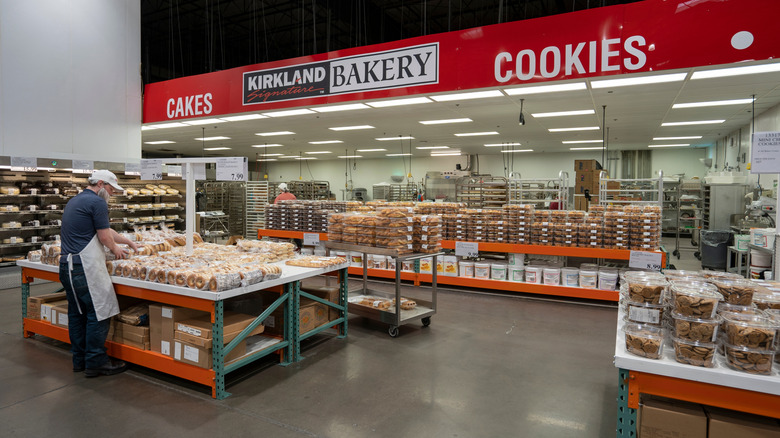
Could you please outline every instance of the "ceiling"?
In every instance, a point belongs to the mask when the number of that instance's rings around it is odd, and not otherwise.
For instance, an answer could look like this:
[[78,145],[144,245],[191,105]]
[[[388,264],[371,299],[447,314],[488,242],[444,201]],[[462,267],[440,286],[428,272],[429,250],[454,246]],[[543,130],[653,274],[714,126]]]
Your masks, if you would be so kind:
[[[532,149],[534,153],[564,152],[573,147],[600,147],[601,144],[564,144],[563,141],[602,140],[602,110],[605,114],[609,150],[647,150],[653,144],[688,144],[692,147],[706,147],[714,144],[717,139],[751,123],[752,103],[706,107],[674,109],[673,104],[755,98],[756,115],[780,103],[780,73],[776,72],[709,79],[692,79],[692,72],[714,69],[718,66],[619,76],[620,78],[685,73],[685,80],[658,84],[599,88],[598,82],[615,77],[553,83],[586,82],[585,90],[509,96],[503,87],[493,90],[504,90],[499,97],[439,102],[384,108],[367,107],[360,110],[311,114],[143,131],[143,150],[147,156],[175,155],[194,156],[246,156],[253,160],[263,153],[278,153],[287,156],[307,156],[312,159],[324,160],[346,155],[359,155],[363,158],[381,158],[390,153],[411,152],[418,157],[448,151],[444,149],[418,149],[429,146],[445,146],[465,154],[500,154],[502,147],[486,147],[485,144],[521,143],[515,149]],[[533,114],[574,110],[592,110],[592,114],[541,118]],[[703,120],[726,120],[716,124],[664,127],[662,123]],[[423,125],[420,121],[466,118],[471,122],[431,125]],[[654,137],[701,136],[700,140],[653,141]],[[550,132],[549,128],[600,127],[590,131]],[[328,128],[369,124],[371,129],[333,131]],[[455,133],[499,132],[495,135],[459,137]],[[289,131],[295,134],[262,137],[256,133]],[[198,142],[204,134],[208,137],[222,136],[230,139]],[[518,125],[521,97],[526,124]],[[344,143],[314,145],[309,142],[338,140]],[[359,149],[387,149],[386,151],[354,152]],[[231,149],[216,151],[203,149],[223,146]],[[174,141],[169,144],[147,144],[154,141]],[[413,136],[412,140],[398,140],[398,136]],[[265,144],[280,144],[284,147],[261,147]],[[296,158],[274,158],[280,161],[295,161]],[[392,142],[375,140],[393,136]],[[329,154],[306,154],[328,150]]]

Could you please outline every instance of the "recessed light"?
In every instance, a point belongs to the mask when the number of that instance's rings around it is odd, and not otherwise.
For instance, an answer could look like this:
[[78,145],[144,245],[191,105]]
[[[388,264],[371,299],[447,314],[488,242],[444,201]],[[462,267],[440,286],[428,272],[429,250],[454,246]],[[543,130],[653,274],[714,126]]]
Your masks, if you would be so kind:
[[141,129],[142,131],[158,129],[157,127],[153,126],[151,126],[145,125],[141,127]]
[[326,106],[314,108],[309,108],[313,111],[321,113],[332,112],[344,111],[364,109],[369,109],[370,107],[364,104],[359,103],[355,104],[338,105],[330,106]]
[[388,149],[379,148],[377,149],[359,149],[355,151],[357,152],[374,152],[385,151]]
[[554,117],[565,116],[584,115],[588,115],[595,114],[595,110],[591,109],[586,110],[582,110],[564,111],[557,112],[537,113],[532,113],[531,115],[536,118]]
[[327,129],[329,129],[335,131],[357,130],[368,129],[373,129],[374,127],[375,126],[367,125],[356,125],[354,126],[332,127]]
[[315,160],[318,158],[314,157],[296,157],[296,159],[301,160]]
[[339,140],[327,140],[323,141],[313,141],[307,142],[310,144],[330,144],[343,143],[343,141]]
[[279,147],[284,146],[281,144],[265,144],[261,145],[252,145],[251,147],[255,148],[274,147]]
[[151,125],[154,126],[150,129],[162,129],[180,127],[184,127],[189,126],[183,123],[177,122],[173,122],[169,123],[165,123],[163,124]]
[[675,137],[654,137],[653,139],[654,141],[675,140],[701,139],[703,137],[701,136],[679,136]]
[[305,152],[305,154],[313,155],[320,154],[328,154],[333,153],[330,151],[307,151],[309,152]]
[[553,128],[547,130],[550,132],[559,132],[580,131],[597,130],[601,129],[597,126],[589,126],[587,127],[583,127],[561,128]]
[[216,118],[211,118],[209,119],[200,119],[183,121],[182,123],[186,124],[187,125],[205,125],[209,124],[224,123],[228,121]]
[[245,114],[247,115],[229,116],[225,117],[221,117],[221,119],[227,121],[231,122],[240,121],[260,119],[267,118],[266,116],[259,114]]
[[586,83],[582,82],[574,82],[576,83],[549,85],[504,89],[504,92],[509,95],[518,95],[535,94],[556,92],[569,91],[586,90],[587,88]]
[[232,148],[228,147],[212,147],[208,148],[204,148],[204,150],[212,151],[225,150],[229,150]]
[[442,124],[457,123],[472,122],[473,120],[469,118],[457,118],[455,119],[447,119],[435,120],[419,121],[420,124],[429,125]]
[[371,102],[366,104],[372,107],[377,108],[410,105],[416,104],[431,103],[431,100],[425,97],[418,97],[414,98],[409,98],[389,100],[385,101]]
[[254,135],[263,136],[270,136],[287,135],[291,135],[296,133],[289,131],[276,131],[274,132],[269,132],[257,133]]
[[491,144],[484,144],[484,146],[489,147],[494,147],[513,146],[519,146],[522,144],[520,143],[493,143]]
[[440,95],[434,96],[430,96],[430,98],[438,102],[454,101],[459,100],[464,100],[495,97],[502,97],[505,95],[499,90],[491,90],[489,91],[484,91],[461,93]]
[[474,136],[499,135],[499,132],[493,131],[489,131],[487,132],[480,132],[460,133],[455,133],[454,135],[459,137]]
[[265,159],[257,159],[256,161],[266,162],[271,161],[279,161],[275,158],[267,158]]
[[603,143],[603,140],[576,140],[574,141],[562,141],[562,144],[575,144],[594,143]]
[[739,105],[748,104],[753,102],[753,98],[749,98],[745,99],[738,99],[728,100],[714,101],[698,102],[684,103],[674,104],[672,108],[674,109],[687,108],[705,107],[716,106]]
[[396,137],[390,137],[376,138],[374,139],[380,141],[384,141],[401,140],[414,139],[414,137],[410,136],[400,136]]
[[338,158],[346,159],[351,158],[360,158],[363,156],[359,155],[346,155],[342,156],[338,156]]
[[221,140],[225,140],[230,139],[230,137],[220,136],[216,136],[214,137],[204,137],[196,138],[193,140],[202,141],[208,141]]
[[291,155],[287,156],[281,156],[278,158],[299,158],[299,156],[295,155]]
[[432,152],[430,156],[432,157],[441,156],[459,156],[463,153],[459,152]]
[[270,117],[284,117],[300,115],[313,114],[314,112],[310,110],[306,109],[296,109],[292,110],[288,110],[272,112],[263,113],[263,115]]
[[422,147],[416,147],[416,149],[424,150],[429,149],[449,149],[449,146],[424,146]]
[[396,153],[392,154],[387,154],[385,155],[389,157],[406,156],[410,156],[413,154],[409,153]]
[[686,147],[691,145],[689,144],[667,144],[663,145],[648,145],[649,148],[656,148],[675,147]]
[[672,74],[664,74],[660,75],[636,77],[595,81],[591,81],[591,87],[595,89],[627,86],[640,85],[674,82],[683,81],[687,75],[687,73],[676,73]]
[[279,157],[285,155],[281,153],[267,153],[265,154],[258,154],[258,156],[265,157],[273,157],[275,156]]
[[600,147],[573,147],[569,149],[571,150],[602,150],[606,148],[602,146],[598,146]]
[[508,153],[525,152],[531,152],[534,150],[532,149],[520,149],[518,150],[503,150],[500,152],[504,153]]
[[751,74],[768,73],[780,71],[780,63],[774,63],[770,64],[727,68],[694,72],[691,77],[692,80],[724,77]]
[[662,123],[661,127],[662,126],[681,126],[692,125],[713,124],[717,124],[725,122],[725,120],[701,120],[697,121],[672,122]]
[[164,144],[170,144],[175,143],[174,141],[162,140],[160,141],[148,141],[143,143],[153,145]]

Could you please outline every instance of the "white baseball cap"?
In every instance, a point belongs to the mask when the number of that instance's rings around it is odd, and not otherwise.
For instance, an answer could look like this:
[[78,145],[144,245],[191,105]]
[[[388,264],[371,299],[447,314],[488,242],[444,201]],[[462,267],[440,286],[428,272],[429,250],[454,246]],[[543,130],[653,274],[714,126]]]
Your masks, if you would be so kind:
[[125,191],[118,183],[117,177],[114,173],[107,170],[94,170],[90,177],[88,179],[91,184],[95,184],[99,181],[103,181],[109,184],[114,188],[121,191]]
[[287,184],[283,182],[279,184],[278,189],[283,190],[287,190]]

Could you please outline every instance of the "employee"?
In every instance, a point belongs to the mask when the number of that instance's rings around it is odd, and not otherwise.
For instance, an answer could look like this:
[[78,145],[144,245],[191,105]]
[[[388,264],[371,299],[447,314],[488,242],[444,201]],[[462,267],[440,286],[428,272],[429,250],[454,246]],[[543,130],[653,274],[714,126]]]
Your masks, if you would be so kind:
[[112,283],[105,266],[106,258],[104,246],[118,259],[124,259],[128,252],[117,244],[125,244],[137,251],[137,245],[110,228],[107,199],[116,192],[125,190],[118,184],[116,175],[107,170],[95,170],[88,179],[88,187],[67,203],[63,211],[61,233],[61,255],[59,271],[59,278],[66,292],[68,304],[68,324],[74,372],[84,371],[87,377],[117,374],[127,369],[123,361],[113,361],[107,356],[105,344],[110,324],[110,318],[119,313],[119,307]]
[[288,188],[286,183],[280,183],[278,187],[281,193],[275,198],[274,202],[275,204],[283,200],[295,200],[297,199],[295,195],[289,192]]

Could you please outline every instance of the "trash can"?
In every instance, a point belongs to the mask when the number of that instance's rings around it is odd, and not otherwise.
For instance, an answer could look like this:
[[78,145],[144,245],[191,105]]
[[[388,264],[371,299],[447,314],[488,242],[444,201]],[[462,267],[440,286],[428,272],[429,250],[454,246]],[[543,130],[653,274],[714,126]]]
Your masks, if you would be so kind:
[[702,268],[717,270],[726,270],[727,256],[728,246],[732,236],[732,232],[727,230],[700,230],[701,248],[701,260]]

